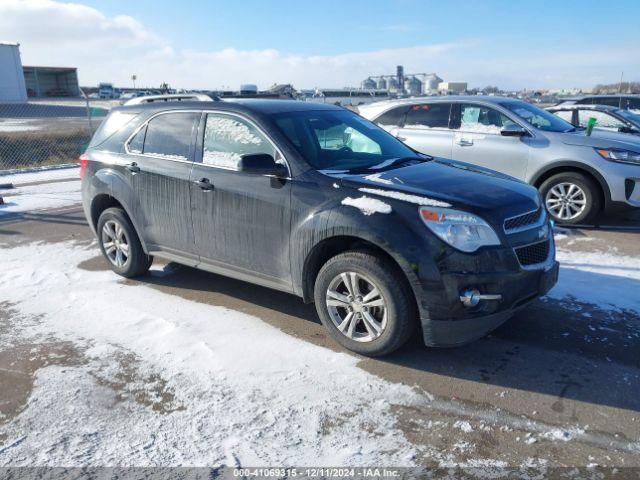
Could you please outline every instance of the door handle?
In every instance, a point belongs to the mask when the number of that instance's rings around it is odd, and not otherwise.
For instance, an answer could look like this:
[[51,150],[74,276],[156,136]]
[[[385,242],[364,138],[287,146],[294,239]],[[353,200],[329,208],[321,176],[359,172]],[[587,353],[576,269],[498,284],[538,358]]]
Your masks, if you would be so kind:
[[210,191],[214,189],[214,185],[206,178],[203,178],[199,180],[195,180],[193,183],[198,186],[201,190],[206,191]]
[[462,138],[457,140],[456,141],[455,143],[460,146],[471,146],[474,144],[473,140],[471,140]]
[[125,168],[134,174],[140,172],[140,168],[135,161],[131,163],[126,165]]

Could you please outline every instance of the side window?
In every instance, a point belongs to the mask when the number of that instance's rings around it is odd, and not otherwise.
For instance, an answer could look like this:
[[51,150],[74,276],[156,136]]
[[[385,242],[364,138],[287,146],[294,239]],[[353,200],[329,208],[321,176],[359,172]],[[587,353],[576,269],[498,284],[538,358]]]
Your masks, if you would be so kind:
[[[618,96],[614,96],[610,97],[606,97],[594,98],[591,103],[591,104],[602,105],[613,106],[617,107],[619,106],[621,102],[621,98]],[[624,106],[624,100],[623,98],[622,103]]]
[[557,116],[570,123],[573,123],[573,111],[571,110],[563,110],[559,111],[556,111],[552,113]]
[[477,105],[461,104],[461,122],[459,130],[465,132],[496,134],[500,134],[501,129],[508,124],[514,123],[505,115],[492,108]]
[[139,146],[141,141],[143,141],[142,153],[146,155],[150,155],[179,160],[188,160],[193,131],[199,114],[188,112],[177,112],[175,113],[161,114],[151,120],[146,127],[146,133],[143,140],[137,138],[141,134],[142,130],[133,138],[129,147],[131,151],[134,141]]
[[404,123],[405,118],[408,108],[407,106],[403,106],[394,108],[384,113],[373,122],[382,127],[389,126],[387,127],[400,126]]
[[138,154],[142,154],[143,152],[144,143],[147,127],[145,124],[138,132],[130,141],[128,147],[130,152]]
[[204,137],[203,163],[217,167],[236,170],[242,155],[263,153],[272,155],[276,159],[276,150],[263,134],[251,124],[237,117],[229,115],[212,113],[207,115],[206,125]]
[[626,126],[625,123],[606,113],[592,110],[580,110],[578,115],[579,121],[579,125],[582,127],[586,127],[590,118],[596,118],[596,128],[606,128],[618,130],[618,129]]
[[407,112],[405,126],[408,128],[424,129],[437,128],[443,128],[445,129],[449,127],[449,118],[452,104],[448,103],[434,103],[430,104],[414,105],[410,107],[409,111]]
[[629,100],[628,108],[632,110],[640,110],[640,98],[633,98]]

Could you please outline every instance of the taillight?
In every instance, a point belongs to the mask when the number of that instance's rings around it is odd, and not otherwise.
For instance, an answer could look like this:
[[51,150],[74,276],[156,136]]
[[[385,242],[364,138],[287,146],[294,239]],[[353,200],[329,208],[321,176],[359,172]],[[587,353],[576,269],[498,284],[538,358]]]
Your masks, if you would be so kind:
[[80,170],[79,174],[80,178],[84,177],[86,172],[89,160],[89,159],[88,155],[84,154],[82,154],[78,159],[79,167],[80,165]]

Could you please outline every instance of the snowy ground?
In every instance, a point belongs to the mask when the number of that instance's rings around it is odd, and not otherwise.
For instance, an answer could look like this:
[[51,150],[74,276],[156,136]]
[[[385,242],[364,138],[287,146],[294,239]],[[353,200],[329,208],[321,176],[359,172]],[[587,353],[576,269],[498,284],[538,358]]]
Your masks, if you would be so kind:
[[[297,298],[189,269],[157,263],[151,275],[138,282],[125,281],[106,270],[78,210],[63,219],[0,220],[0,466],[49,465],[212,466],[306,465],[327,466],[356,465],[474,467],[478,476],[499,478],[506,466],[534,476],[552,466],[640,466],[640,364],[640,263],[633,234],[615,240],[563,232],[559,238],[560,282],[541,303],[529,308],[491,337],[466,348],[451,350],[426,349],[417,342],[387,360],[365,360],[341,350],[327,338]],[[24,212],[78,202],[78,181],[23,186],[13,208]]]
[[34,172],[5,175],[0,176],[0,184],[12,184],[15,188],[0,190],[0,195],[5,203],[0,206],[0,218],[3,214],[36,212],[40,210],[64,207],[77,204],[81,201],[80,194],[80,181],[78,177],[78,168],[66,168],[62,169],[45,170]]

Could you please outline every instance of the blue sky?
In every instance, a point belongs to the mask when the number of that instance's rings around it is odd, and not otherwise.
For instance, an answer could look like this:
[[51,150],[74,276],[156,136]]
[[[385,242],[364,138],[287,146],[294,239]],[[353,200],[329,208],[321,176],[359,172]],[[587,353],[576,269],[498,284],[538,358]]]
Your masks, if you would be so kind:
[[[501,43],[501,47],[511,50],[524,47],[527,51],[532,46],[586,46],[592,41],[600,42],[614,30],[616,41],[639,41],[637,21],[640,17],[640,0],[615,1],[563,0],[548,1],[488,0],[484,1],[426,0],[314,0],[239,0],[233,1],[117,0],[101,1],[83,1],[110,15],[127,14],[144,21],[145,25],[168,36],[180,47],[215,49],[231,47],[241,49],[273,48],[300,54],[328,55],[356,51],[365,51],[477,39]],[[636,20],[625,23],[624,18]],[[592,39],[590,32],[596,33]]]
[[[640,0],[475,1],[363,0],[178,1],[172,0],[77,0],[73,3],[50,0],[1,0],[0,5],[0,31],[7,32],[21,42],[24,63],[59,62],[78,65],[82,82],[125,81],[132,71],[152,85],[166,80],[177,86],[211,88],[253,81],[263,87],[275,82],[293,82],[298,88],[356,85],[368,74],[392,73],[396,63],[404,63],[406,71],[438,73],[443,79],[468,81],[473,87],[495,84],[505,88],[532,88],[591,87],[594,83],[618,81],[623,69],[627,78],[640,80],[640,47],[637,24],[640,13]],[[69,46],[80,41],[84,47],[98,49],[98,57]],[[36,29],[29,25],[28,16],[43,16],[43,24]],[[73,25],[66,39],[63,25]]]

